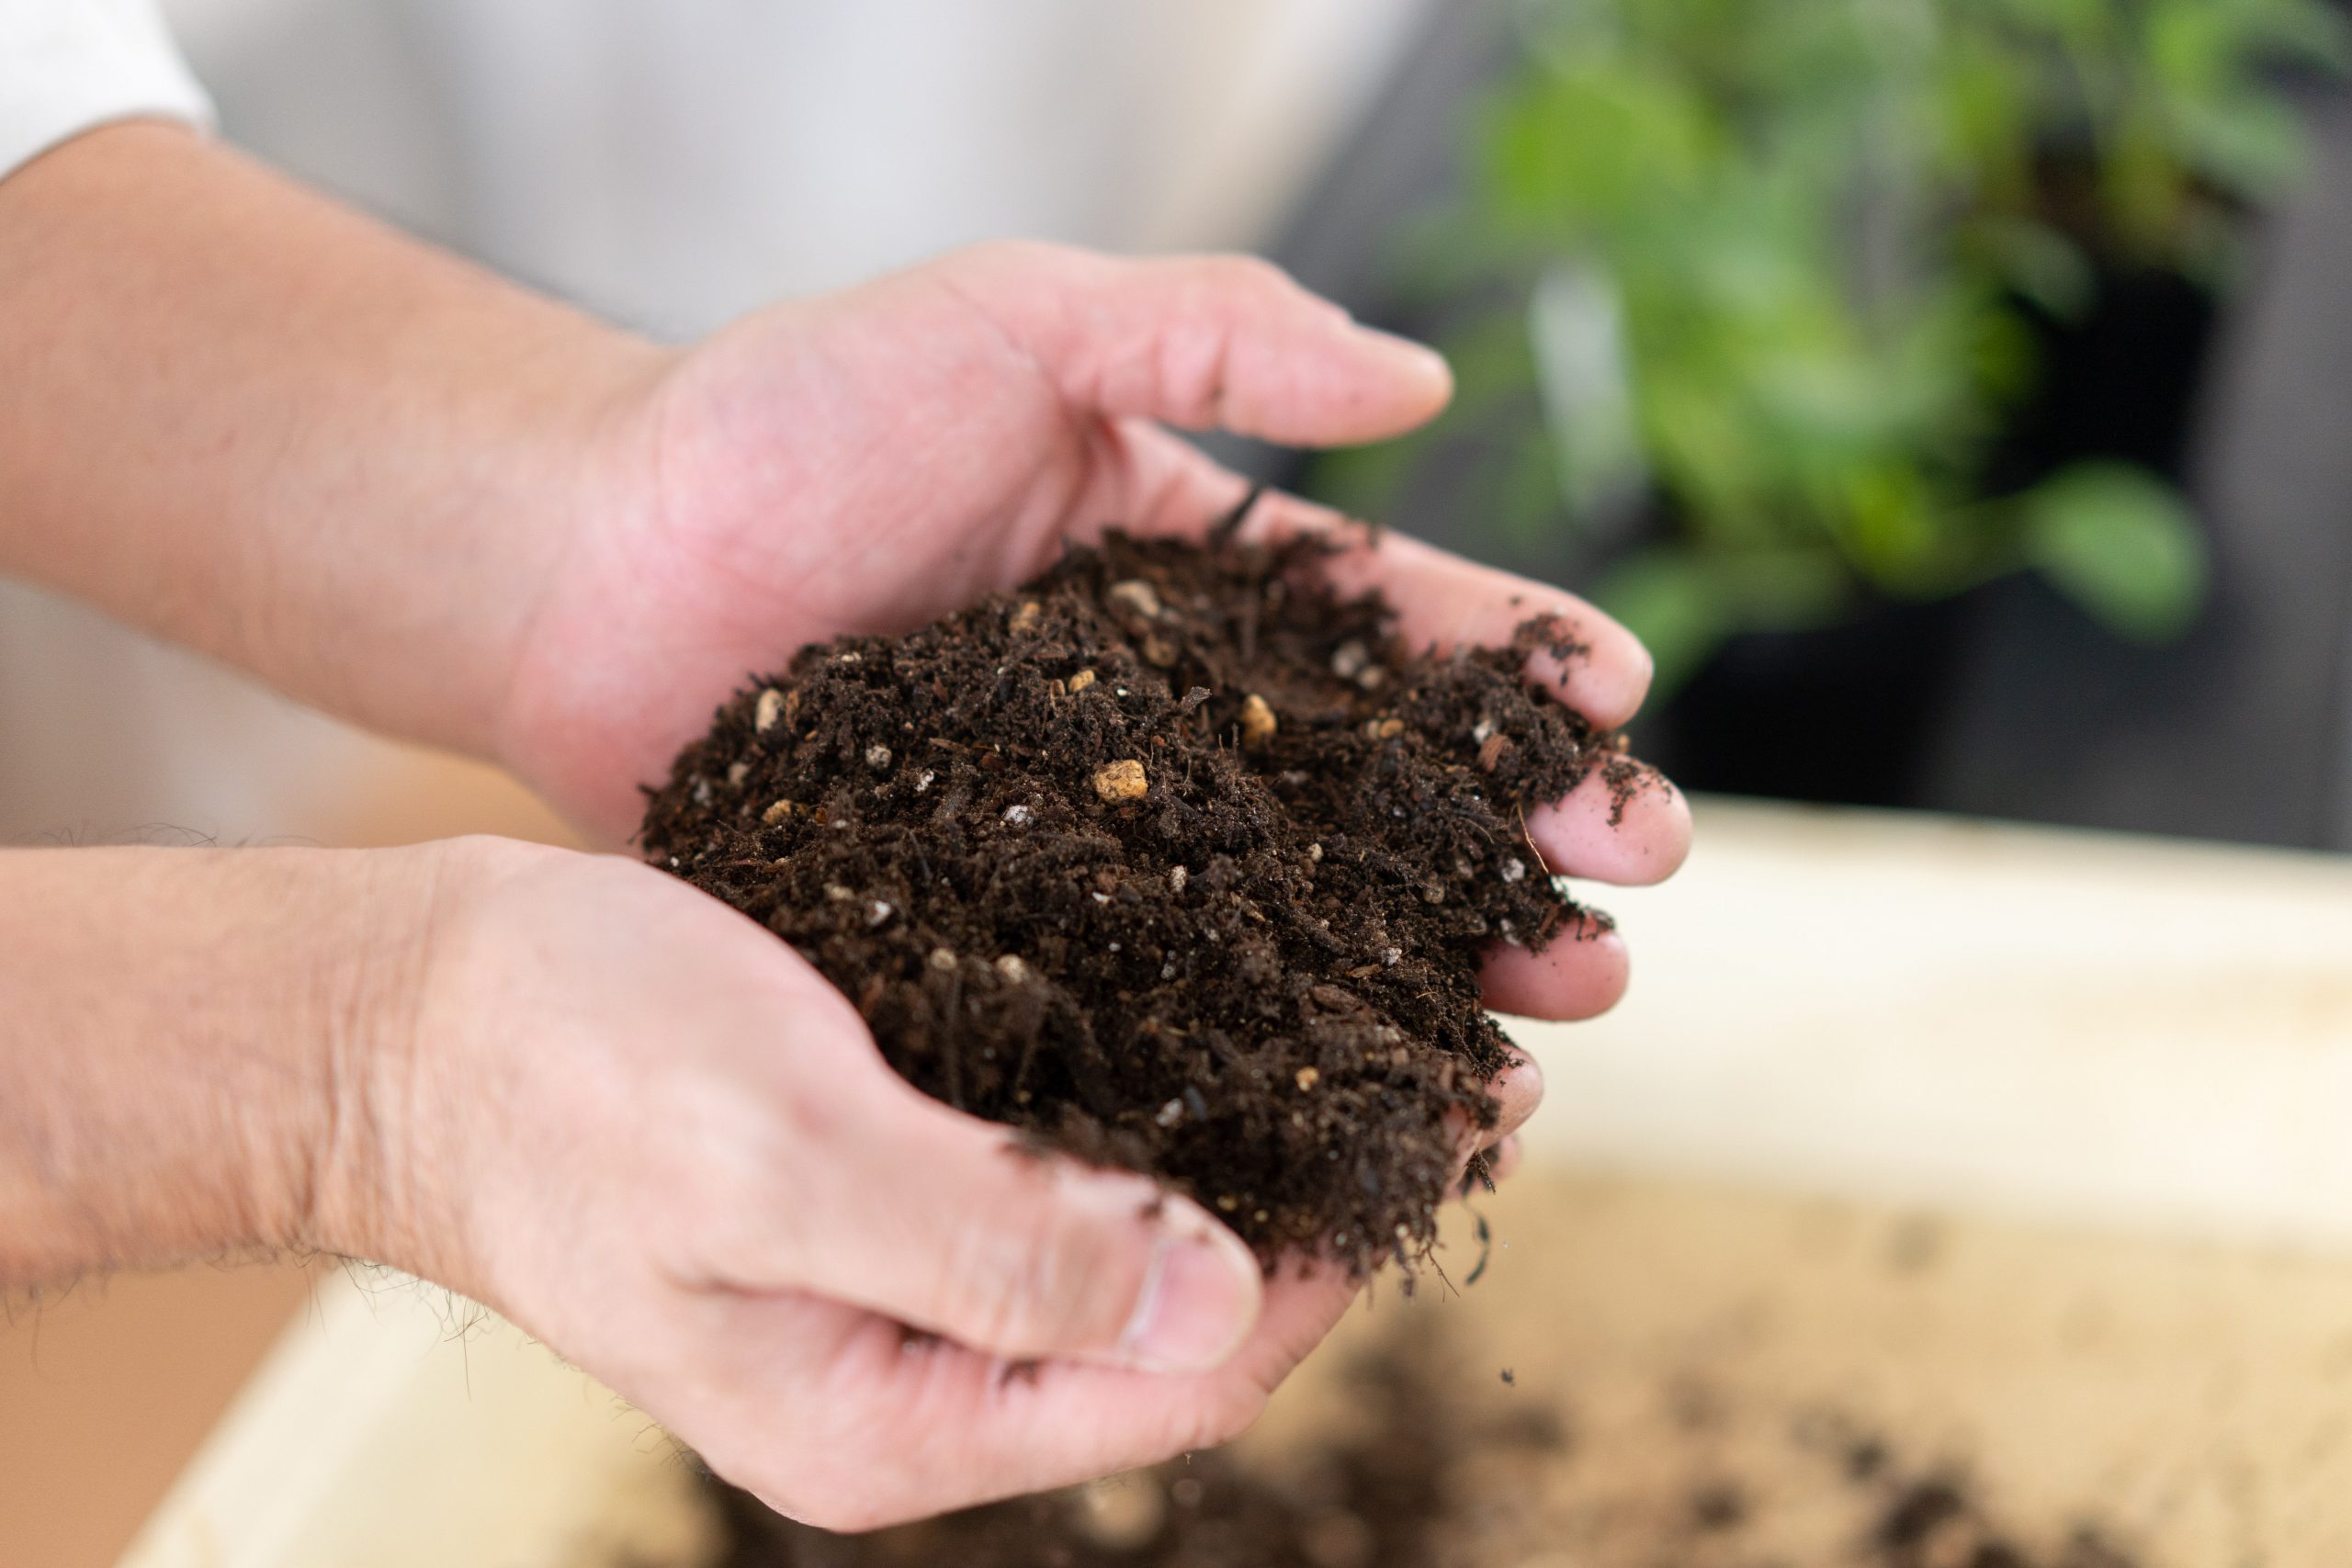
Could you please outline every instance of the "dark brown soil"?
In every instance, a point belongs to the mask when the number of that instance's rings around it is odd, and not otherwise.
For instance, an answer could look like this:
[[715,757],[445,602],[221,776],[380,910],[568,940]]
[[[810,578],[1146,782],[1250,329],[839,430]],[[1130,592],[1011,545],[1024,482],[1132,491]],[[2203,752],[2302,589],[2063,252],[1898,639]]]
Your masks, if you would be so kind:
[[[715,1493],[731,1545],[718,1568],[1521,1568],[1527,1564],[1818,1568],[2135,1568],[2136,1560],[2086,1525],[2037,1550],[1989,1509],[1962,1475],[1905,1466],[1885,1443],[1819,1415],[1786,1422],[1786,1450],[1767,1486],[1705,1472],[1707,1446],[1699,1437],[1659,1457],[1655,1495],[1623,1495],[1565,1540],[1560,1525],[1542,1523],[1545,1475],[1578,1464],[1571,1432],[1548,1406],[1470,1393],[1476,1382],[1428,1337],[1398,1337],[1350,1370],[1347,1418],[1317,1448],[1250,1464],[1227,1450],[1201,1453],[1098,1484],[990,1506],[862,1536],[838,1536],[785,1520],[731,1488]],[[1778,1525],[1777,1511],[1813,1515],[1826,1507],[1854,1521],[1818,1560],[1793,1562],[1758,1543]]]
[[1377,599],[1341,600],[1323,585],[1317,547],[1242,546],[1224,527],[1207,547],[1112,536],[1028,585],[899,637],[849,637],[811,649],[730,700],[651,799],[642,835],[649,858],[769,926],[853,998],[892,1066],[929,1094],[1083,1158],[1152,1174],[1218,1212],[1269,1262],[1295,1248],[1364,1269],[1425,1247],[1457,1156],[1457,1126],[1493,1124],[1486,1081],[1513,1058],[1478,998],[1477,970],[1488,948],[1590,933],[1525,836],[1524,812],[1602,768],[1623,799],[1653,776],[1520,675],[1532,649],[1577,652],[1550,623],[1531,621],[1511,648],[1432,654],[1405,647]]

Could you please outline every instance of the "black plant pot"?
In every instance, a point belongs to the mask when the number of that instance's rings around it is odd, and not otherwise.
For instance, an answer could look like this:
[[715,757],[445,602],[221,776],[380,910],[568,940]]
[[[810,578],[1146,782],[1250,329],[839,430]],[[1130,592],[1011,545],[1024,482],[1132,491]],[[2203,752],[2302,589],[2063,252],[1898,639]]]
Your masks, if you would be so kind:
[[1874,601],[1849,620],[1818,629],[1736,635],[1670,701],[1635,723],[1634,750],[1689,788],[1815,802],[1894,807],[1914,802],[1923,791],[1951,651],[1966,618],[1963,602],[1916,604]]
[[[1736,636],[1679,693],[1636,726],[1636,747],[1691,789],[1882,807],[1928,805],[1956,664],[1990,626],[1992,610],[2013,585],[1996,583],[1952,600],[1929,604],[1873,601],[1849,620],[1824,629]],[[2094,457],[2129,460],[2176,480],[2180,478],[2197,396],[2216,318],[2211,295],[2170,272],[2116,272],[2101,277],[2098,309],[2077,321],[2034,319],[2041,374],[2036,394],[2018,409],[1988,467],[1988,494],[2017,491],[2072,462]]]

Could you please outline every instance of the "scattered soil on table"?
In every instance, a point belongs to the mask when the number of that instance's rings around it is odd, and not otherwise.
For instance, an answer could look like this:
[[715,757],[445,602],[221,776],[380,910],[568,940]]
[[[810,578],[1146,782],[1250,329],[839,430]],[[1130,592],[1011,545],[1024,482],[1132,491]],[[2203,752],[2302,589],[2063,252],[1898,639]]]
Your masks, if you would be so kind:
[[1109,536],[1030,583],[899,637],[855,637],[808,649],[729,701],[651,798],[641,838],[650,859],[766,924],[854,1000],[892,1066],[929,1094],[1081,1158],[1154,1175],[1218,1213],[1271,1264],[1286,1250],[1320,1254],[1362,1269],[1424,1249],[1457,1158],[1457,1127],[1494,1123],[1486,1082],[1513,1056],[1478,999],[1480,957],[1498,942],[1537,948],[1601,929],[1560,891],[1524,831],[1524,813],[1600,769],[1623,804],[1656,777],[1521,676],[1531,650],[1580,655],[1555,622],[1531,619],[1508,649],[1414,649],[1381,600],[1338,596],[1324,581],[1327,546],[1243,544],[1228,520],[1204,545]]
[[[1995,1514],[1960,1472],[1907,1466],[1887,1443],[1843,1421],[1815,1414],[1781,1419],[1777,1450],[1757,1461],[1764,1475],[1721,1475],[1705,1434],[1693,1428],[1659,1452],[1646,1489],[1612,1492],[1602,1505],[1563,1511],[1545,1500],[1580,1464],[1572,1429],[1553,1406],[1514,1396],[1496,1380],[1478,1380],[1424,1337],[1397,1337],[1351,1367],[1345,1388],[1345,1418],[1315,1447],[1246,1461],[1228,1450],[1202,1453],[1101,1483],[860,1536],[838,1536],[784,1520],[744,1494],[720,1487],[717,1496],[731,1546],[718,1568],[2135,1568],[2136,1562],[2089,1524],[2062,1529],[2054,1542],[2033,1541]],[[1799,1556],[1786,1555],[1791,1536],[1817,1543]]]

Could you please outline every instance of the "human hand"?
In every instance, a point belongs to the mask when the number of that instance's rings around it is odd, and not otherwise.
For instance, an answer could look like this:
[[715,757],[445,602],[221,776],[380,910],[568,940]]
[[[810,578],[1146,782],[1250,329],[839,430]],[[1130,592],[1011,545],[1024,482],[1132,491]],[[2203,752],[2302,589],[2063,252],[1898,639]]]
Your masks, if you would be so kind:
[[[1247,488],[1160,425],[1224,428],[1295,445],[1334,445],[1389,436],[1430,419],[1450,395],[1448,372],[1430,351],[1362,328],[1263,263],[1238,257],[1132,262],[1030,243],[983,245],[840,295],[785,304],[746,319],[677,359],[598,428],[587,495],[518,646],[497,741],[507,761],[591,829],[616,840],[633,829],[650,783],[748,672],[777,667],[801,644],[842,634],[901,631],[1040,571],[1070,538],[1115,524],[1141,532],[1199,533]],[[1532,673],[1600,726],[1630,719],[1647,686],[1649,659],[1629,634],[1574,597],[1392,536],[1340,559],[1333,572],[1347,587],[1382,586],[1417,640],[1502,642],[1527,615],[1555,612],[1591,650],[1566,664],[1541,655]],[[1638,795],[1612,827],[1609,795],[1596,777],[1566,802],[1530,817],[1531,834],[1555,871],[1609,881],[1650,881],[1673,870],[1687,845],[1688,811],[1670,787]],[[1497,1004],[1555,1017],[1599,1011],[1623,988],[1623,953],[1612,936],[1500,960]],[[1279,496],[1258,506],[1251,525],[1263,531],[1343,527],[1336,516]]]
[[[787,1511],[833,1526],[865,1525],[1120,1469],[1233,1434],[1343,1311],[1355,1283],[1322,1270],[1257,1285],[1232,1239],[1190,1202],[1155,1201],[1138,1178],[1012,1159],[1005,1135],[921,1098],[888,1072],[847,1003],[772,937],[634,869],[612,866],[605,890],[515,893],[533,913],[481,916],[484,951],[503,955],[508,929],[575,930],[571,974],[594,976],[578,1044],[500,1055],[515,1077],[497,1101],[546,1110],[560,1136],[542,1153],[484,1140],[506,1179],[476,1190],[500,1236],[538,1238],[518,1279],[473,1287],[639,1401],[729,1475]],[[1151,422],[1156,416],[1302,442],[1364,440],[1419,423],[1444,400],[1445,372],[1426,352],[1363,332],[1256,263],[1125,263],[1012,245],[982,249],[836,299],[778,307],[683,357],[604,429],[592,495],[523,639],[498,739],[505,756],[583,820],[616,838],[635,823],[637,794],[743,676],[830,635],[902,629],[1033,575],[1071,537],[1114,522],[1140,531],[1200,531],[1245,488]],[[1384,587],[1415,638],[1501,642],[1528,615],[1555,612],[1592,651],[1530,672],[1600,725],[1623,723],[1642,698],[1648,660],[1623,631],[1569,596],[1392,537],[1332,562],[1343,587]],[[1618,824],[1599,780],[1528,824],[1550,864],[1570,874],[1635,882],[1670,872],[1687,842],[1687,810],[1669,787],[1635,795]],[[1605,932],[1532,953],[1499,949],[1486,976],[1490,1000],[1519,1012],[1577,1017],[1606,1008],[1624,985],[1624,949]],[[1165,1225],[1191,1237],[1212,1297],[1257,1326],[1238,1341],[1191,1317],[1193,1356],[1143,1356],[1131,1324]],[[658,1171],[582,1200],[547,1179],[586,1127],[652,1139]],[[1261,532],[1343,526],[1329,514],[1278,498],[1250,520]],[[1502,1138],[1532,1111],[1539,1085],[1532,1064],[1499,1083]],[[458,992],[505,997],[515,968],[500,955]],[[637,933],[666,928],[699,934],[650,956]],[[589,1239],[565,1222],[573,1204],[606,1217]],[[549,1056],[568,1063],[564,1083],[537,1081]],[[656,1063],[641,1054],[654,1036],[681,1043]],[[941,1336],[909,1343],[901,1321]]]
[[[742,677],[838,631],[899,629],[1029,575],[1094,527],[1196,531],[1243,491],[1154,421],[1312,445],[1372,439],[1420,423],[1445,400],[1446,375],[1427,354],[1363,332],[1257,263],[1121,262],[1024,245],[984,247],[847,294],[763,311],[686,355],[665,355],[368,224],[184,132],[126,125],[91,133],[0,185],[0,233],[11,269],[0,343],[28,389],[0,418],[0,562],[372,726],[500,758],[608,840],[634,825],[637,795]],[[1137,1179],[1009,1161],[1002,1140],[898,1083],[838,995],[768,934],[646,867],[480,849],[453,852],[422,983],[372,965],[359,992],[413,1001],[413,1048],[374,1057],[393,1081],[345,1106],[341,988],[283,985],[279,940],[329,946],[338,973],[373,942],[322,940],[370,898],[289,906],[266,886],[241,970],[196,942],[186,980],[66,993],[74,1007],[119,1004],[124,1049],[181,1035],[178,1081],[215,1088],[232,1066],[278,1093],[318,1076],[333,1162],[363,1168],[379,1142],[398,1153],[381,1180],[312,1181],[293,1159],[279,1206],[341,1223],[200,1226],[171,1247],[295,1240],[400,1263],[497,1304],[671,1423],[729,1473],[824,1523],[863,1523],[1136,1461],[1229,1430],[1339,1312],[1351,1287],[1326,1277],[1277,1282],[1238,1314],[1257,1326],[1216,1371],[1169,1375],[1112,1370],[1150,1266]],[[1415,638],[1499,641],[1528,615],[1557,613],[1592,651],[1532,673],[1600,725],[1623,723],[1641,699],[1648,661],[1623,631],[1571,598],[1393,537],[1335,564],[1350,585],[1383,584]],[[117,1116],[155,1056],[108,1056],[93,1080],[80,1017],[69,1050],[17,1054],[66,1089],[46,1096],[55,1120],[130,1129],[45,1151],[173,1145],[175,1176],[302,1138],[259,1139],[245,1096],[200,1095],[212,1119]],[[1618,825],[1592,784],[1527,824],[1551,869],[1599,880],[1651,880],[1680,859],[1688,815],[1670,790],[1636,795]],[[1487,996],[1505,1010],[1570,1017],[1604,1008],[1623,986],[1624,950],[1607,935],[1495,959]],[[98,1244],[34,1255],[27,1269],[137,1257],[168,1224],[141,1211]],[[198,1017],[190,1000],[309,1004],[294,1024]],[[110,903],[89,934],[144,931],[130,915],[209,906],[181,897]],[[1298,502],[1272,502],[1252,522],[1263,530],[1338,525]],[[899,1350],[890,1318],[939,1325],[955,1343]],[[1532,1068],[1499,1087],[1509,1125],[1532,1102]],[[1044,1355],[1035,1382],[992,1376],[993,1357]],[[267,1035],[295,1067],[220,1048]],[[72,1182],[51,1196],[59,1226],[82,1211]],[[134,943],[109,971],[146,973]]]
[[[648,782],[744,675],[838,631],[900,629],[1046,566],[1065,536],[1102,526],[1198,530],[1243,490],[1152,422],[1226,427],[1301,445],[1374,439],[1427,419],[1447,396],[1443,367],[1243,261],[1123,263],[1031,246],[988,246],[845,295],[763,311],[686,355],[662,354],[375,227],[183,132],[128,125],[91,133],[0,186],[9,278],[0,344],[30,395],[0,412],[0,562],[373,726],[500,757],[600,835],[623,837]],[[0,1143],[0,1280],[289,1241],[395,1262],[493,1304],[642,1404],[735,1480],[822,1524],[864,1525],[1130,1465],[1231,1433],[1345,1307],[1353,1282],[1317,1272],[1261,1282],[1220,1227],[1136,1178],[1012,1156],[1005,1134],[925,1100],[889,1073],[847,1002],[766,931],[643,865],[482,844],[375,856],[145,861],[79,923],[50,919],[82,876],[40,862],[16,942],[44,982],[1,1064],[39,1160]],[[1633,713],[1648,663],[1622,630],[1565,596],[1394,538],[1336,564],[1353,585],[1384,584],[1416,638],[1499,640],[1530,614],[1558,612],[1593,651],[1536,675],[1602,726]],[[1679,859],[1688,820],[1670,791],[1640,795],[1615,829],[1597,787],[1528,824],[1555,870],[1645,880]],[[1497,959],[1488,996],[1510,1010],[1569,1016],[1604,1007],[1623,984],[1623,949],[1610,936]],[[375,931],[387,902],[430,901],[423,941]],[[1256,528],[1334,527],[1336,521],[1286,501],[1259,508]],[[1533,1103],[1530,1067],[1496,1085],[1505,1133]]]
[[[922,1096],[888,1069],[851,1005],[773,936],[681,883],[627,861],[477,840],[446,847],[407,1046],[379,1055],[372,1096],[379,1152],[364,1184],[331,1171],[320,1244],[391,1261],[492,1304],[646,1410],[727,1476],[792,1516],[836,1529],[865,1528],[1125,1469],[1234,1436],[1347,1307],[1357,1283],[1327,1269],[1289,1266],[1266,1280],[1242,1244],[1195,1205],[1136,1177],[1018,1150],[1010,1134]],[[1497,1085],[1506,1133],[1532,1108],[1532,1085],[1512,1075]]]
[[[801,643],[846,631],[898,631],[1034,574],[1072,536],[1112,525],[1194,532],[1238,501],[1244,487],[1160,427],[1214,425],[1306,446],[1374,439],[1421,423],[1449,395],[1446,370],[1429,352],[1359,328],[1263,264],[1237,257],[1128,262],[1033,244],[984,245],[852,291],[763,310],[684,354],[658,349],[370,223],[183,130],[131,123],[92,131],[0,183],[0,357],[32,395],[0,405],[0,569],[84,597],[365,725],[502,760],[608,843],[636,825],[638,795],[748,672],[779,667]],[[1649,661],[1629,636],[1570,596],[1394,537],[1340,564],[1343,580],[1385,587],[1412,637],[1500,641],[1527,615],[1554,611],[1590,646],[1583,659],[1534,671],[1600,726],[1623,723],[1642,698]],[[1615,823],[1597,780],[1560,809],[1532,814],[1531,835],[1553,869],[1602,880],[1653,880],[1679,860],[1689,826],[1679,796],[1647,792]],[[1555,946],[1549,970],[1498,975],[1498,1002],[1532,1011],[1592,1011],[1616,994],[1624,959],[1611,939]],[[1331,516],[1279,498],[1256,509],[1263,530],[1339,525]]]
[[[36,395],[0,409],[0,568],[80,595],[368,726],[496,758],[608,843],[627,837],[649,784],[748,672],[778,667],[803,643],[847,631],[897,631],[1035,574],[1073,536],[1105,526],[1197,532],[1245,489],[1159,425],[1214,425],[1302,446],[1371,440],[1422,423],[1449,395],[1446,370],[1430,353],[1360,328],[1261,263],[1236,257],[1129,262],[1027,243],[985,245],[854,290],[760,311],[687,353],[662,351],[373,225],[179,130],[129,124],[94,131],[0,183],[0,250],[11,262],[0,348]],[[1499,641],[1527,615],[1554,611],[1591,648],[1584,658],[1535,672],[1599,725],[1622,724],[1642,697],[1649,661],[1627,634],[1569,596],[1393,537],[1335,568],[1351,585],[1384,585],[1415,638]],[[1559,809],[1531,813],[1531,836],[1553,870],[1603,880],[1653,880],[1679,861],[1689,823],[1671,790],[1639,795],[1618,823],[1597,779]],[[1599,1010],[1623,987],[1623,950],[1605,937],[1498,960],[1493,999],[1511,1010],[1565,1016]],[[1258,529],[1332,528],[1339,520],[1280,498],[1256,509]]]

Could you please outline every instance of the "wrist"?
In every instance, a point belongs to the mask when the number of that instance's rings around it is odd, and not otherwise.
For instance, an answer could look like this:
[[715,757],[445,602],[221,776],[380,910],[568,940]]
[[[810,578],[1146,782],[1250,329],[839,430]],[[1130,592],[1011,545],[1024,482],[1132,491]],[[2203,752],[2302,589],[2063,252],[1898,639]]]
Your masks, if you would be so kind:
[[461,844],[438,842],[352,854],[335,872],[346,896],[364,901],[367,916],[349,930],[330,932],[300,960],[307,997],[277,1029],[300,1041],[299,1104],[290,1111],[285,1163],[266,1178],[269,1188],[256,1206],[262,1246],[402,1264],[415,1218],[409,1192],[415,1164],[410,1154],[416,1117],[418,994],[428,971],[441,908],[466,875]]
[[484,945],[481,916],[501,885],[532,865],[567,852],[514,840],[477,836],[384,852],[374,934],[361,952],[327,960],[327,991],[339,993],[349,1027],[318,1032],[327,1046],[319,1059],[290,1202],[281,1209],[282,1245],[386,1263],[464,1291],[473,1281],[466,1213],[467,1163],[485,1088],[474,1044],[486,998],[471,994],[468,981]]
[[543,844],[474,836],[397,852],[396,891],[384,900],[379,937],[348,979],[353,1014],[368,1021],[350,1051],[322,1075],[302,1168],[304,1201],[290,1209],[288,1245],[385,1263],[482,1301],[496,1302],[489,1239],[475,1234],[484,1169],[514,1135],[507,1119],[520,1102],[508,1078],[528,1057],[501,1048],[530,1035],[544,1009],[560,1009],[568,998],[535,987],[531,946],[537,933],[526,891],[537,878],[590,858]]
[[398,1160],[399,1107],[385,1097],[398,1084],[436,881],[437,850],[409,851],[80,849],[0,853],[0,1285],[41,1285],[87,1271],[316,1247],[368,1251],[382,1185]]

